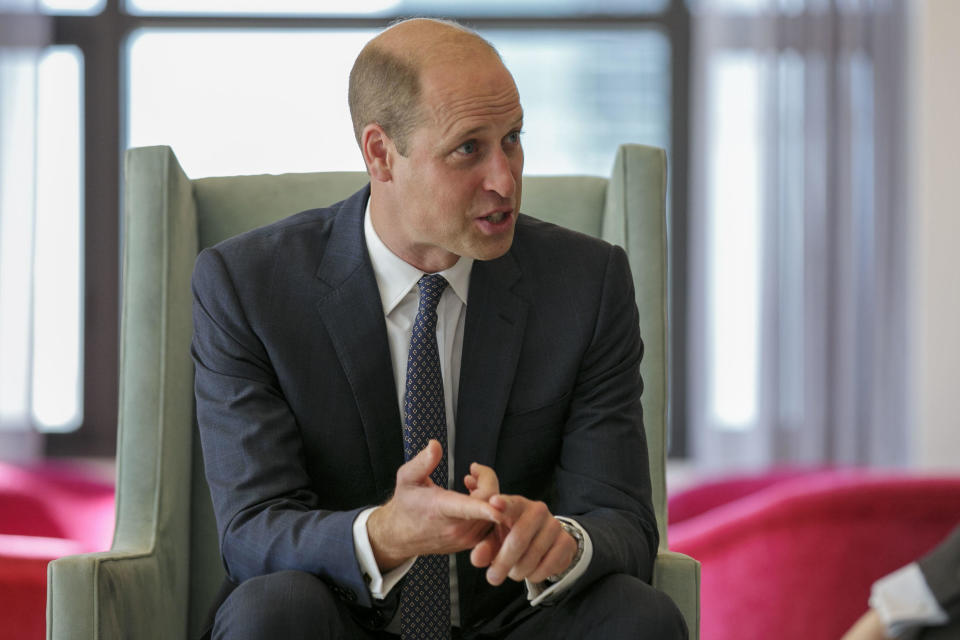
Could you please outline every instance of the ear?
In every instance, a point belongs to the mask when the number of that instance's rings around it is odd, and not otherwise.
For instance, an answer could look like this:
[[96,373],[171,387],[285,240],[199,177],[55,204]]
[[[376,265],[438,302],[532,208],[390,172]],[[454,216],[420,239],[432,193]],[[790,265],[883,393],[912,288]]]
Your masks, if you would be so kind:
[[383,182],[389,182],[392,178],[391,168],[393,160],[392,155],[395,151],[393,143],[379,124],[372,123],[365,126],[361,134],[361,150],[371,179]]

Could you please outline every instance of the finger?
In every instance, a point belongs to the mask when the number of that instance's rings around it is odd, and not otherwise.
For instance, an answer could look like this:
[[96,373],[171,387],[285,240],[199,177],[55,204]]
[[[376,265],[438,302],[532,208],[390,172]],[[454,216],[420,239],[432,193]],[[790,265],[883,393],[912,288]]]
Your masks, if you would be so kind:
[[476,480],[477,488],[476,486],[477,497],[483,499],[487,499],[499,493],[499,480],[494,470],[490,467],[477,463],[472,463],[470,469],[472,478]]
[[497,494],[490,497],[488,501],[494,508],[504,514],[503,522],[508,528],[512,528],[516,522],[523,514],[527,500],[521,496],[513,496],[501,494]]
[[502,514],[491,506],[488,502],[474,498],[453,491],[445,490],[439,496],[437,507],[439,514],[447,518],[465,520],[483,520],[499,524],[502,520]]
[[542,582],[549,576],[562,573],[570,566],[576,553],[577,545],[576,541],[568,535],[560,535],[550,549],[542,558],[538,566],[524,577],[533,582]]
[[466,475],[464,478],[464,483],[466,488],[472,493],[476,489],[478,485],[477,481],[475,477],[471,475]]
[[489,566],[496,554],[496,548],[491,542],[489,536],[479,543],[471,550],[470,557],[471,564],[475,567],[482,568]]
[[499,550],[506,533],[503,527],[498,525],[479,543],[475,546],[470,555],[471,564],[478,568],[483,568],[489,566]]
[[[539,566],[563,534],[562,529],[556,519],[551,519],[543,524],[531,541],[525,552],[509,570],[508,575],[513,581],[519,581],[531,575]],[[565,549],[561,542],[561,552]],[[552,575],[558,571],[546,574]]]
[[[519,560],[526,552],[534,538],[545,524],[548,518],[552,520],[550,512],[542,502],[533,502],[517,496],[511,496],[507,502],[507,510],[505,515],[515,520],[496,557],[487,571],[487,579],[490,584],[496,586],[502,583]],[[517,518],[518,509],[523,511]]]
[[474,547],[471,551],[470,557],[471,563],[474,567],[481,568],[488,567],[496,556],[500,545],[495,536],[488,536]]
[[437,440],[431,439],[426,446],[413,458],[400,467],[397,472],[397,484],[425,484],[430,482],[430,475],[438,465],[442,457],[442,447]]

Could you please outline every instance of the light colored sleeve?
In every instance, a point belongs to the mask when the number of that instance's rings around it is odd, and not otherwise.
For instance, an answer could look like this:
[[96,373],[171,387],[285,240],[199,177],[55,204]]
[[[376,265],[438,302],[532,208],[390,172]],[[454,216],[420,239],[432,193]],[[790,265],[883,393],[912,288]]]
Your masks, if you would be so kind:
[[869,604],[877,613],[885,627],[888,635],[896,638],[917,627],[944,624],[949,621],[947,615],[940,606],[927,584],[917,563],[912,563],[874,582],[872,587]]
[[556,518],[577,528],[583,537],[583,552],[579,560],[572,570],[559,581],[551,584],[547,582],[535,583],[526,580],[527,596],[531,606],[537,606],[544,602],[557,597],[572,586],[576,581],[586,570],[590,563],[593,553],[593,546],[590,537],[584,528],[571,518],[557,516]]
[[377,565],[368,534],[366,524],[371,514],[375,511],[377,507],[372,507],[361,512],[354,521],[353,528],[354,545],[360,568],[366,579],[368,588],[372,597],[379,600],[385,599],[392,589],[406,574],[415,562],[415,556],[394,569],[382,575]]

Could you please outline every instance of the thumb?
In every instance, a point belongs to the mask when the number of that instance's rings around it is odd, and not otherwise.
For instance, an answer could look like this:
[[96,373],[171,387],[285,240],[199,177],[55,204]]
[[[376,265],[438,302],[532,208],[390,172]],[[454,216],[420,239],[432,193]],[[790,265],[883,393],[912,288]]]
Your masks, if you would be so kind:
[[442,447],[437,440],[431,439],[427,445],[413,458],[400,467],[397,474],[398,483],[409,484],[424,484],[430,482],[430,475],[438,465],[442,457]]

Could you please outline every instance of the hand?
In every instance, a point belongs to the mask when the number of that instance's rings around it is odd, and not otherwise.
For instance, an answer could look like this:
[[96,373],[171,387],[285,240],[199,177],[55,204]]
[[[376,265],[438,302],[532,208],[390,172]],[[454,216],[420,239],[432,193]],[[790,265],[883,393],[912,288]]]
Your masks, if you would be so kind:
[[840,640],[890,640],[885,628],[879,616],[875,610],[869,609]]
[[521,496],[503,495],[498,494],[491,497],[489,503],[503,513],[504,521],[498,530],[507,534],[496,544],[489,542],[490,535],[470,553],[473,566],[488,567],[486,576],[489,583],[495,586],[502,584],[507,577],[516,581],[527,579],[535,583],[542,582],[549,576],[563,572],[569,567],[577,551],[577,543],[561,526],[543,502],[529,500]]
[[[421,452],[397,470],[395,493],[388,502],[372,512],[367,522],[368,536],[379,568],[384,571],[395,568],[413,556],[431,554],[449,554],[474,547],[486,537],[492,525],[503,521],[503,514],[486,500],[468,496],[439,487],[431,480],[430,475],[442,459],[442,448],[438,441],[432,439]],[[484,478],[484,487],[488,487],[488,478]]]

